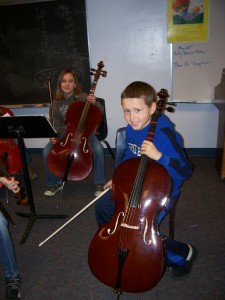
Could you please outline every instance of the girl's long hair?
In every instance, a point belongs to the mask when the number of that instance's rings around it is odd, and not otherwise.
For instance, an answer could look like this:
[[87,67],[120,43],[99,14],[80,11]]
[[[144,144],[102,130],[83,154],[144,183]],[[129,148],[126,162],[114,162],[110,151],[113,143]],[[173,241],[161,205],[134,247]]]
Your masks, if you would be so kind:
[[74,90],[74,97],[81,94],[81,89],[77,79],[77,77],[74,71],[69,69],[64,69],[66,70],[62,70],[58,77],[57,82],[55,97],[56,100],[61,101],[59,100],[64,100],[64,94],[61,89],[61,84],[62,78],[63,78],[65,74],[70,73],[74,78],[76,86]]

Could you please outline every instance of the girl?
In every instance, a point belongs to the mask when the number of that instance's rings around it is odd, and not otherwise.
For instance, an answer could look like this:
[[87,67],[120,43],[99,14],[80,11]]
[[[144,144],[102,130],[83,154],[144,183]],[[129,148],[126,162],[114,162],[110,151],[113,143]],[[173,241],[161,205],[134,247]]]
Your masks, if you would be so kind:
[[[95,95],[88,95],[88,96],[84,93],[82,93],[77,80],[76,74],[71,70],[63,70],[60,74],[58,78],[55,98],[53,102],[53,106],[54,126],[60,138],[61,138],[65,135],[67,128],[65,124],[66,114],[69,106],[75,101],[89,101],[94,104],[102,111],[102,107],[96,100]],[[104,164],[104,154],[103,147],[101,143],[93,133],[90,138],[90,144],[93,151],[94,164],[95,176],[95,184],[96,188],[95,193],[96,196],[100,194],[103,189],[105,183]],[[43,149],[44,165],[46,181],[48,188],[44,193],[44,195],[49,196],[53,196],[64,187],[62,185],[62,180],[50,172],[47,161],[49,152],[57,141],[57,138],[51,138],[49,143]]]

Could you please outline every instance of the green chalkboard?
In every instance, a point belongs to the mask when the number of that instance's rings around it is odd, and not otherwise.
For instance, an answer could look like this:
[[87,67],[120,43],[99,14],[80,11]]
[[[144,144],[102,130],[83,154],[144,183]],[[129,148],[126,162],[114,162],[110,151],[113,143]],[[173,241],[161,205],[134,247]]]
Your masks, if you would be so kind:
[[49,91],[49,80],[51,83],[52,91],[54,92],[57,77],[61,70],[67,68],[73,69],[76,73],[81,84],[83,91],[88,91],[90,87],[90,78],[89,73],[90,69],[89,60],[85,2],[85,0],[64,0],[62,1],[54,1],[4,6],[0,7],[0,105],[46,104],[50,102]]

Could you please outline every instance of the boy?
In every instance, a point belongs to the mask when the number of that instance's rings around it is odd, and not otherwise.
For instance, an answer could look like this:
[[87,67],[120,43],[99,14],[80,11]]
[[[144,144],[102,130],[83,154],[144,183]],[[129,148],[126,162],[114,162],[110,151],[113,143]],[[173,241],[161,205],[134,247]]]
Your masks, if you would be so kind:
[[[185,179],[189,177],[192,171],[192,165],[185,156],[182,145],[182,140],[179,134],[175,131],[174,126],[167,116],[163,114],[158,118],[156,129],[153,142],[146,140],[151,119],[151,116],[155,113],[157,106],[157,95],[155,89],[148,84],[140,81],[136,81],[127,86],[121,95],[121,103],[125,119],[128,124],[126,128],[126,138],[124,155],[122,161],[132,158],[139,157],[143,154],[160,164],[169,172],[172,182],[172,191],[170,199],[165,211],[161,212],[158,219],[158,225],[175,204],[179,196],[180,191],[180,187]],[[165,241],[167,264],[172,270],[174,276],[183,276],[188,274],[197,256],[197,250],[194,246],[180,242],[167,238]],[[112,193],[110,190],[99,198],[96,204],[96,217],[98,225],[102,225],[109,222],[113,215],[115,207],[115,202],[111,200]],[[105,185],[105,188],[112,186],[112,180]]]

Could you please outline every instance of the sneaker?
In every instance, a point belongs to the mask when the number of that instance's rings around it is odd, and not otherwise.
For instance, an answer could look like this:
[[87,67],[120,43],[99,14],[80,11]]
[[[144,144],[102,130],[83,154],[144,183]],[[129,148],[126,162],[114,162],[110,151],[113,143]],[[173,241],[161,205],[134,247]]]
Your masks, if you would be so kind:
[[47,196],[53,196],[59,191],[63,189],[63,184],[61,183],[57,185],[49,188],[49,189],[44,192],[44,195]]
[[104,185],[102,184],[96,184],[95,187],[95,194],[94,194],[96,197],[100,195],[104,190]]
[[189,274],[198,255],[198,250],[193,246],[188,244],[189,250],[188,256],[187,256],[185,264],[182,266],[180,266],[172,267],[172,275],[176,277],[183,277]]
[[21,297],[20,289],[21,279],[20,277],[15,277],[17,278],[6,278],[6,299],[9,300],[20,299]]

